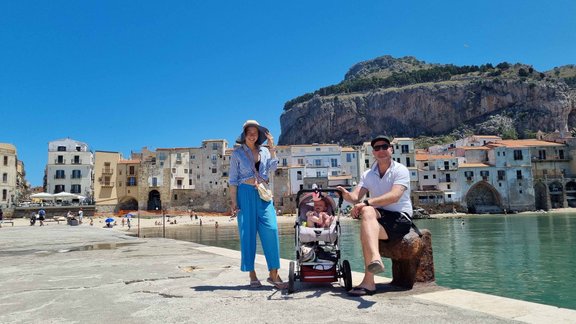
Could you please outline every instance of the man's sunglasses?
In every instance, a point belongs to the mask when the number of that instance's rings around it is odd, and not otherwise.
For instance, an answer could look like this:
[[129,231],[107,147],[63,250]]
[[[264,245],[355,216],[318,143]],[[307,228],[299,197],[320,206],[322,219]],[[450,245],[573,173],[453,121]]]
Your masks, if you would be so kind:
[[375,151],[386,150],[391,146],[388,144],[383,144],[381,145],[377,145],[373,146],[373,150]]

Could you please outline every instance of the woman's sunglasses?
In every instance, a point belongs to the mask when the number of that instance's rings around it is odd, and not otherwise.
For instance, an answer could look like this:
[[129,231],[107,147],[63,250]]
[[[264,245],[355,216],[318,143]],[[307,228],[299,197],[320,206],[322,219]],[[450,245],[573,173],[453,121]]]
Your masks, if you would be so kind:
[[381,145],[377,145],[373,146],[373,150],[375,151],[386,150],[391,146],[388,144],[383,144]]

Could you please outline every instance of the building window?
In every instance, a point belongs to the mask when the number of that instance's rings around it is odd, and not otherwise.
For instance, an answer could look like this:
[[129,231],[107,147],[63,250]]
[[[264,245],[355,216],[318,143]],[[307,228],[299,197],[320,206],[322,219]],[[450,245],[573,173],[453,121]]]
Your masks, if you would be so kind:
[[433,179],[436,179],[436,174],[433,174]]
[[153,187],[157,187],[158,185],[158,181],[157,177],[153,177],[152,180],[152,185]]
[[407,145],[402,145],[401,148],[401,153],[405,154],[409,153],[409,146]]
[[321,171],[317,171],[316,173],[316,177],[321,177],[322,176]]
[[287,166],[287,160],[288,159],[284,158],[282,160],[282,166]]
[[212,168],[212,173],[215,173],[213,174],[217,173],[217,169],[216,168]]
[[2,177],[2,181],[3,183],[7,183],[8,181],[8,175],[7,173],[3,173]]
[[6,201],[7,197],[7,191],[8,190],[4,189],[2,191],[2,200],[5,201]]
[[480,171],[480,176],[481,176],[483,180],[488,180],[489,175],[489,171]]
[[212,149],[214,150],[218,150],[218,143],[212,143]]
[[55,179],[65,179],[65,171],[63,170],[56,170]]
[[332,176],[337,176],[338,175],[338,171],[332,171]]
[[72,170],[72,177],[73,179],[77,179],[81,178],[81,170]]
[[522,173],[522,171],[521,170],[517,170],[516,173],[518,181],[519,180],[523,178]]
[[319,159],[315,159],[314,162],[315,166],[321,166],[321,162],[323,162]]
[[188,174],[188,169],[184,169],[184,173],[187,174]]
[[470,181],[471,181],[474,175],[473,171],[465,171],[464,174],[467,180]]
[[298,165],[304,165],[304,159],[303,158],[299,158],[298,161]]
[[3,158],[3,162],[6,167],[8,164],[8,156],[4,156]]
[[542,160],[546,160],[546,150],[538,150],[538,159]]
[[66,151],[66,146],[58,146],[57,149],[57,151]]
[[499,181],[503,181],[505,178],[505,171],[503,170],[498,170],[498,179]]
[[127,186],[136,186],[137,182],[136,181],[136,177],[129,177],[128,179]]
[[71,187],[71,193],[73,193],[80,194],[81,192],[81,185],[77,184],[73,184]]
[[189,185],[192,186],[192,179],[189,179]]
[[423,177],[425,180],[430,178],[429,177],[428,175],[424,175]]
[[75,155],[72,162],[74,164],[81,164],[81,161],[80,156],[76,155]]
[[135,166],[129,166],[129,175],[135,175]]
[[65,190],[65,185],[56,185],[55,188],[55,193],[64,192]]
[[172,168],[172,172],[173,174],[176,173],[176,168]]
[[338,166],[337,159],[331,159],[331,167],[336,167]]
[[58,155],[57,157],[56,164],[64,164],[65,162],[63,155]]
[[451,185],[447,185],[447,189],[451,189]]
[[559,153],[559,159],[563,159],[561,160],[565,159],[564,154],[564,150],[560,149],[558,153]]
[[346,160],[348,163],[352,162],[352,154],[348,153],[346,155]]
[[514,155],[514,160],[523,160],[522,150],[515,150],[513,151]]
[[297,171],[297,180],[302,180],[302,171]]
[[181,179],[177,179],[177,186],[182,186],[183,184],[183,180]]

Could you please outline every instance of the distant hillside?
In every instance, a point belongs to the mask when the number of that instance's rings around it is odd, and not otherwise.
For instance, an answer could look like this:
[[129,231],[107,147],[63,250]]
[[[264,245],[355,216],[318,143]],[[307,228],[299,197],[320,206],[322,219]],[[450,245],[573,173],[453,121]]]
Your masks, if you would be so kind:
[[281,119],[281,133],[279,144],[293,144],[319,142],[326,143],[356,144],[376,134],[387,134],[397,136],[435,136],[461,132],[472,132],[489,135],[500,135],[506,138],[527,137],[539,130],[545,131],[564,130],[576,126],[575,100],[576,96],[576,68],[572,65],[556,68],[550,71],[538,72],[528,65],[507,63],[461,66],[446,64],[430,64],[411,57],[397,58],[385,56],[356,64],[350,68],[342,82],[303,95],[286,102]]

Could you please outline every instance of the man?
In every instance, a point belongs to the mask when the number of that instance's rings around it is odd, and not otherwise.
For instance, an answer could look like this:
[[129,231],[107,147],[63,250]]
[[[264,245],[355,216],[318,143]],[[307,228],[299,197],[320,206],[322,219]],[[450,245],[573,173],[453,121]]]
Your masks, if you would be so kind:
[[[392,240],[401,239],[411,228],[412,205],[410,199],[410,177],[408,169],[403,165],[392,160],[393,148],[388,137],[380,135],[374,138],[371,142],[374,157],[376,162],[371,169],[364,172],[357,187],[351,192],[342,187],[338,187],[346,201],[354,204],[351,213],[352,217],[361,220],[361,230],[360,235],[365,265],[365,274],[361,283],[348,293],[353,296],[373,295],[376,290],[374,275],[385,270],[379,252],[379,240]],[[370,198],[361,200],[369,192]]]
[[82,224],[83,220],[83,211],[81,207],[78,212],[79,225],[80,224]]

